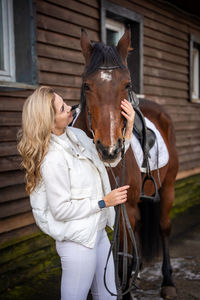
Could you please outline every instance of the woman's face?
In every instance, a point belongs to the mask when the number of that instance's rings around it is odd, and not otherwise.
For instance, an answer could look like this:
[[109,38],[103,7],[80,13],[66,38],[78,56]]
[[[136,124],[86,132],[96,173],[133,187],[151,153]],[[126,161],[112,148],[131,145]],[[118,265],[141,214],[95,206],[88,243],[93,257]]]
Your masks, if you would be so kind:
[[55,112],[56,112],[54,122],[54,126],[52,130],[54,134],[59,135],[60,135],[63,133],[64,133],[65,128],[72,122],[73,118],[71,110],[71,106],[69,106],[63,101],[62,97],[61,97],[55,93],[55,98],[54,102]]

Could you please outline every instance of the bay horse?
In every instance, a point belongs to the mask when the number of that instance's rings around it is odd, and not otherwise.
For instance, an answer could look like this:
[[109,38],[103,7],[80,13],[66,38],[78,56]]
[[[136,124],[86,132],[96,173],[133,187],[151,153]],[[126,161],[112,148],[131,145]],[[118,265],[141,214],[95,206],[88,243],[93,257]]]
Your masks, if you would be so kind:
[[[78,127],[85,131],[88,136],[93,139],[97,150],[101,159],[106,162],[113,162],[120,153],[122,147],[124,122],[121,112],[120,104],[123,99],[128,99],[128,92],[131,83],[130,74],[127,65],[127,57],[130,47],[131,37],[128,27],[116,47],[107,46],[101,43],[91,43],[85,30],[82,30],[81,37],[81,46],[86,65],[83,75],[82,94],[81,111],[73,126]],[[162,244],[163,254],[163,258],[162,269],[163,279],[161,287],[161,296],[165,299],[174,299],[176,296],[176,289],[172,277],[172,268],[170,262],[169,248],[168,241],[171,227],[170,218],[170,212],[174,199],[174,184],[178,168],[178,159],[175,144],[175,135],[171,118],[169,116],[159,104],[146,100],[140,100],[139,107],[145,117],[154,123],[163,138],[168,150],[169,157],[168,163],[163,167],[159,169],[159,177],[157,171],[152,171],[152,174],[156,181],[159,191],[160,198],[159,209],[159,214],[152,215],[156,207],[150,204],[146,216],[142,208],[143,204],[140,199],[142,183],[142,176],[131,147],[127,151],[125,157],[125,164],[126,168],[125,177],[125,184],[130,185],[126,207],[131,225],[136,235],[137,244],[140,260],[144,259],[149,260],[155,257],[157,250],[157,246],[159,239],[155,232],[150,232],[151,227],[153,222],[157,221],[159,225],[159,232]],[[154,185],[149,181],[145,186],[145,193],[151,196],[154,192]],[[121,176],[121,161],[113,170],[116,176]],[[115,188],[115,182],[108,169],[108,172],[112,188]]]

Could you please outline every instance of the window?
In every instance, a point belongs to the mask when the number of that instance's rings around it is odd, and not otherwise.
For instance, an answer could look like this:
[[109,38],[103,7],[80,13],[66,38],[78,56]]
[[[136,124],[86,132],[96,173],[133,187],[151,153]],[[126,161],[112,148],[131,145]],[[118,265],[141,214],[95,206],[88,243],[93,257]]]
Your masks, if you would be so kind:
[[22,0],[18,1],[8,0],[0,0],[0,89],[2,90],[14,88],[26,89],[27,88],[32,89],[36,87],[38,81],[37,62],[37,58],[35,48],[36,41],[35,40],[35,11],[34,0]]
[[113,3],[106,0],[101,0],[101,41],[109,45],[113,44],[116,45],[118,41],[123,34],[126,25],[130,24],[131,34],[131,46],[134,50],[130,53],[127,60],[129,69],[131,75],[131,79],[133,88],[137,95],[142,97],[143,89],[143,20],[142,16],[128,9],[119,6]]
[[191,101],[196,103],[200,103],[200,38],[197,37],[193,35],[191,35],[190,44],[190,99]]
[[11,81],[15,81],[15,59],[14,46],[13,15],[13,11],[12,0],[0,0],[0,80]]
[[125,28],[124,24],[113,20],[113,19],[106,18],[106,44],[112,46],[110,45],[114,45],[116,46],[119,40],[122,36],[124,34]]

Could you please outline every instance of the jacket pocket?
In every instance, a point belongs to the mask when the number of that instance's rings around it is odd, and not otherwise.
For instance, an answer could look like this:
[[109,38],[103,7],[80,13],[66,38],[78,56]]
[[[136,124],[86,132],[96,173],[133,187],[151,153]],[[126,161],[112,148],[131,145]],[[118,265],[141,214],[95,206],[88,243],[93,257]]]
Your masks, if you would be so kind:
[[92,188],[72,188],[71,191],[71,199],[74,200],[82,200],[86,198],[90,198],[92,193]]

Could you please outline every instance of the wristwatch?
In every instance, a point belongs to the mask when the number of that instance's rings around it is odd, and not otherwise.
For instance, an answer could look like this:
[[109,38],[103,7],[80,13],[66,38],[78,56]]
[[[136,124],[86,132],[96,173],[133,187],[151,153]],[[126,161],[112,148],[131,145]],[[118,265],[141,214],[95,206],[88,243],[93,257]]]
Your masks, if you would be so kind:
[[99,200],[101,201],[98,201],[99,208],[102,209],[106,207],[105,201],[103,200]]

